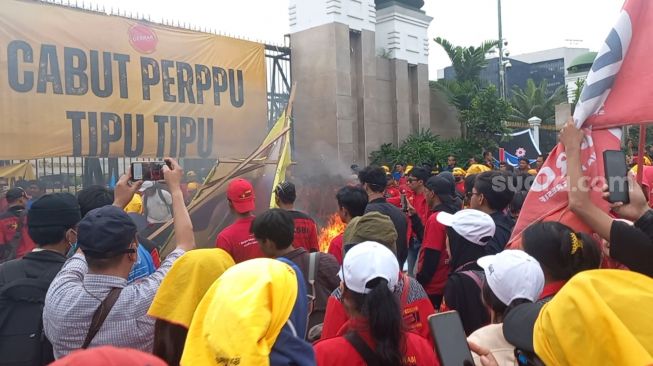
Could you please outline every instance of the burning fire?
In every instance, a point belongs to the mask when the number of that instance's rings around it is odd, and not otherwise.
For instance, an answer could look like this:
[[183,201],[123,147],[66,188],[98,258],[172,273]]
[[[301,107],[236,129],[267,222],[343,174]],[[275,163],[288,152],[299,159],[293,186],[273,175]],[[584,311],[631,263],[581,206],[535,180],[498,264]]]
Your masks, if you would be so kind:
[[327,225],[321,229],[319,235],[318,239],[320,251],[327,252],[330,246],[331,240],[343,232],[346,226],[342,221],[337,213],[330,216],[327,222]]

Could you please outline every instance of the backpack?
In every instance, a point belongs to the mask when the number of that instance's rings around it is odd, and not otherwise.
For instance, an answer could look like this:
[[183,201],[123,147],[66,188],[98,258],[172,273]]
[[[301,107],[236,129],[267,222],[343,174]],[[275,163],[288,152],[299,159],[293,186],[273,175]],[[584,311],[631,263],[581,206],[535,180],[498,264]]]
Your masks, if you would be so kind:
[[39,278],[30,278],[26,276],[20,265],[20,260],[4,264],[4,272],[7,282],[0,289],[0,356],[0,366],[41,366],[54,361],[52,345],[45,336],[43,328],[42,316],[46,294],[52,279],[60,269],[43,272]]
[[309,254],[309,263],[307,275],[307,280],[309,287],[306,289],[309,294],[309,305],[308,323],[306,339],[310,341],[316,340],[320,338],[322,332],[322,328],[326,311],[326,303],[328,299],[328,294],[326,298],[316,291],[315,281],[319,265],[319,252],[313,252]]
[[448,310],[455,310],[459,313],[466,334],[469,335],[481,327],[488,324],[490,320],[489,313],[483,302],[481,294],[485,275],[484,271],[480,270],[471,269],[469,270],[458,270],[451,273],[448,278],[445,286],[444,297],[444,301]]

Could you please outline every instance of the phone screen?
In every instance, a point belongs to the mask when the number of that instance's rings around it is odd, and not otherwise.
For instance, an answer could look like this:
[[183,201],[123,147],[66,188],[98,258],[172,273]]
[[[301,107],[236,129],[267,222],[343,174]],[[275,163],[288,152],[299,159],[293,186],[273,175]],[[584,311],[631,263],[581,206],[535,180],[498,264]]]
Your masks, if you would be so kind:
[[167,164],[164,162],[154,161],[156,162],[133,162],[131,165],[131,170],[132,180],[136,181],[140,180],[147,181],[158,181],[164,179],[163,170],[163,166]]
[[428,318],[431,331],[435,340],[436,348],[441,365],[448,366],[448,365],[473,366],[474,364],[471,352],[467,343],[467,339],[458,313],[455,311],[449,311],[432,315]]
[[605,175],[609,190],[608,202],[621,202],[628,203],[629,199],[627,173],[628,169],[626,162],[625,153],[619,150],[606,150],[603,154]]

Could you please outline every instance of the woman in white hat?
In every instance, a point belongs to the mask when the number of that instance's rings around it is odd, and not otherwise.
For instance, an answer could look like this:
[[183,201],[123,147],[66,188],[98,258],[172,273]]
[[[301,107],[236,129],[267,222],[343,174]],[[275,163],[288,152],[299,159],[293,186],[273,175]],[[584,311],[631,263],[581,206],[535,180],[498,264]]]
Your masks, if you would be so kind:
[[[486,326],[477,330],[468,337],[468,341],[484,348],[489,349],[496,359],[499,365],[517,365],[513,346],[506,340],[503,334],[503,319],[513,308],[520,304],[533,302],[537,300],[544,286],[544,274],[537,260],[522,250],[506,250],[495,255],[482,257],[477,262],[479,266],[483,268],[486,276],[482,291],[483,301],[491,311],[492,324]],[[474,354],[475,365],[481,365],[480,358]]]
[[414,333],[404,331],[402,327],[403,321],[399,304],[393,293],[399,278],[399,267],[395,255],[387,247],[375,242],[364,242],[353,247],[345,255],[340,275],[344,306],[349,315],[349,320],[342,327],[336,337],[318,342],[315,346],[317,365],[377,365],[381,366],[400,365],[439,365],[434,350],[427,340]]

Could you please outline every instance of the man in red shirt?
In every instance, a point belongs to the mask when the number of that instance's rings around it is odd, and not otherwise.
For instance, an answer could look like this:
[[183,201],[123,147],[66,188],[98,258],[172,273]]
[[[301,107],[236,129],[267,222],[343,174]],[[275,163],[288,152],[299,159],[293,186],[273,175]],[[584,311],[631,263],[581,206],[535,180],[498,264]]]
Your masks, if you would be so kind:
[[[418,216],[422,223],[426,223],[430,211],[425,198],[425,184],[428,180],[430,176],[430,172],[426,169],[422,167],[416,167],[411,170],[407,179],[408,186],[412,192],[407,199],[410,204],[409,209],[413,214],[412,210]],[[422,243],[418,237],[416,232],[411,231],[411,236],[409,239],[408,255],[407,259],[408,263],[408,274],[411,275],[415,274],[414,269]]]
[[455,199],[455,187],[449,180],[440,176],[430,177],[425,186],[425,194],[428,206],[434,211],[426,221],[422,246],[419,253],[415,278],[424,288],[436,310],[440,307],[447,278],[450,272],[449,263],[449,255],[446,250],[447,236],[446,227],[435,219],[440,212],[454,214],[459,208]]
[[[341,220],[347,225],[353,218],[364,215],[365,209],[367,205],[368,199],[367,193],[360,187],[345,186],[337,192],[336,197],[339,207],[338,214]],[[343,237],[344,231],[332,239],[329,248],[328,253],[333,255],[341,266],[342,265],[343,259]]]
[[295,231],[293,245],[296,248],[303,248],[309,252],[315,252],[319,251],[319,247],[317,233],[317,226],[314,220],[304,213],[294,209],[294,203],[296,200],[296,186],[291,182],[286,181],[280,183],[276,186],[274,191],[275,195],[275,201],[277,206],[282,209],[288,211],[293,218]]
[[254,219],[253,212],[255,208],[255,196],[253,188],[250,182],[242,178],[238,178],[231,181],[227,189],[227,196],[230,209],[237,215],[237,220],[231,225],[222,230],[217,236],[216,247],[224,250],[230,254],[236,263],[239,263],[250,259],[264,257],[264,255],[250,230],[251,225]]
[[16,187],[8,190],[5,197],[8,204],[8,210],[0,216],[0,262],[20,258],[34,249],[35,245],[28,233],[27,216],[26,206],[28,199],[26,192],[21,188]]

